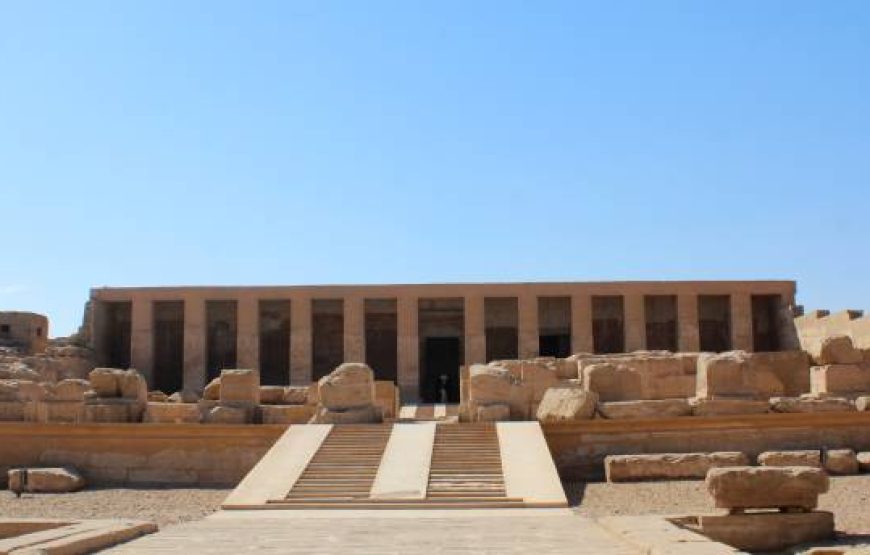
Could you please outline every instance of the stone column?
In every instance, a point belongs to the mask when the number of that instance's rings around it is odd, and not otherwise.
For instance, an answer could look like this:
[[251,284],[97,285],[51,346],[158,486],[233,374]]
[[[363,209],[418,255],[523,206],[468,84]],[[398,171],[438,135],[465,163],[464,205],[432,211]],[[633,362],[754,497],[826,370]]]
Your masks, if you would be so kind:
[[343,339],[344,345],[344,361],[349,362],[366,362],[365,341],[365,318],[364,297],[348,296],[343,299],[344,315],[344,335]]
[[206,311],[204,298],[194,296],[190,296],[184,299],[184,364],[183,387],[187,390],[201,392],[204,388],[206,380]]
[[732,349],[738,350],[753,351],[752,313],[751,306],[751,296],[747,293],[736,293],[731,295],[731,320],[732,342]]
[[237,300],[238,313],[237,332],[237,367],[245,369],[254,369],[259,371],[259,302],[257,297],[252,295],[245,295]]
[[398,351],[397,355],[398,363],[398,385],[400,389],[402,403],[415,403],[419,398],[419,347],[418,324],[418,298],[413,296],[398,297],[397,302]]
[[627,352],[640,350],[644,350],[646,346],[646,336],[645,315],[644,296],[640,294],[628,294],[624,296],[625,340],[625,347]]
[[518,332],[519,344],[518,352],[521,359],[533,358],[538,356],[540,346],[538,316],[538,298],[533,294],[523,294],[518,299]]
[[131,366],[140,372],[145,378],[151,389],[154,385],[153,348],[154,344],[153,331],[153,304],[151,299],[137,296],[132,299],[131,330]]
[[681,352],[696,352],[700,350],[699,329],[698,300],[698,296],[694,294],[679,294],[677,300],[678,347]]
[[572,331],[571,348],[572,354],[577,353],[594,353],[594,343],[592,327],[592,316],[591,295],[573,295],[571,298],[571,306],[572,318],[571,327]]
[[291,357],[290,384],[295,385],[309,385],[312,381],[312,323],[311,298],[299,295],[291,298]]
[[465,351],[464,364],[467,366],[474,364],[486,362],[486,348],[484,302],[483,296],[477,295],[471,295],[464,298],[464,347]]

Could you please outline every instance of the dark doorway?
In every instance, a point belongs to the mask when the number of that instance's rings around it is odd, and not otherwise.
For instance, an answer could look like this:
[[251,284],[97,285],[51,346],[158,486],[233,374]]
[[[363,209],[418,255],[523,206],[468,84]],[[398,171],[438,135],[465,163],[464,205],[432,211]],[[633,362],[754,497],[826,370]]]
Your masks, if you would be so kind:
[[571,355],[571,297],[539,297],[538,302],[539,342],[539,352],[540,356],[566,357]]
[[776,351],[781,350],[779,319],[781,295],[752,295],[752,316],[753,348],[754,352]]
[[207,374],[209,380],[218,377],[223,369],[234,369],[237,364],[237,301],[206,301],[207,332]]
[[261,383],[265,385],[288,385],[290,376],[290,334],[291,300],[260,300],[259,305],[259,345],[260,375]]
[[183,385],[184,306],[184,301],[156,301],[153,305],[154,332],[153,336],[154,360],[154,380],[153,387],[167,394],[171,394],[182,389]]
[[648,295],[644,297],[646,329],[646,349],[651,350],[665,350],[674,352],[678,351],[677,306],[677,297],[672,295]]
[[594,349],[595,353],[620,353],[625,352],[624,319],[624,304],[622,296],[592,296],[593,335]]
[[732,345],[731,338],[731,320],[730,295],[700,295],[698,299],[699,337],[700,350],[706,352],[722,352],[730,350]]
[[330,373],[344,361],[344,308],[342,299],[313,299],[312,304],[312,358],[313,376],[316,380]]
[[514,297],[494,297],[484,299],[486,358],[487,362],[494,360],[518,359],[518,299]]
[[442,387],[446,392],[448,402],[454,403],[459,401],[459,369],[464,356],[464,298],[425,298],[418,301],[418,320],[420,375],[420,396],[422,401],[428,403],[438,403],[442,401],[441,391]]
[[366,363],[374,370],[376,380],[388,380],[396,382],[398,362],[397,357],[397,303],[395,299],[366,299],[364,303],[365,317],[365,355]]
[[[424,403],[459,403],[459,397],[460,337],[439,337],[437,338],[426,338],[424,345],[424,374],[421,386],[421,395]],[[445,400],[442,389],[446,396]]]
[[106,363],[109,367],[126,369],[130,367],[131,353],[131,325],[132,303],[128,301],[120,302],[106,302],[105,309],[104,341],[106,352]]

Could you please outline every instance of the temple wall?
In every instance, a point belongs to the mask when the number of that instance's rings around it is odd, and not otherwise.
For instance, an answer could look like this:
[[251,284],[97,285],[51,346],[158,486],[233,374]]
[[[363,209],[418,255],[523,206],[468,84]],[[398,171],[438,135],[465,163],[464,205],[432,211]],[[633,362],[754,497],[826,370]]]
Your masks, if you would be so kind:
[[794,323],[800,340],[801,347],[808,352],[816,352],[822,339],[832,335],[847,335],[851,337],[856,348],[870,351],[870,316],[864,316],[861,310],[846,310],[832,314],[824,310],[815,310],[794,319]]

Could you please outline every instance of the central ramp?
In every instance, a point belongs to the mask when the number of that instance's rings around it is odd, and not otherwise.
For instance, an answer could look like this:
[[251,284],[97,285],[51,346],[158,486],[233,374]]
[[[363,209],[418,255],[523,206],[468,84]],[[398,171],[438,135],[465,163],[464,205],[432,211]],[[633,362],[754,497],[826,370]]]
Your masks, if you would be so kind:
[[368,425],[292,425],[223,503],[223,509],[445,509],[546,508],[567,507],[567,502],[541,429],[537,422],[516,422],[477,424],[438,424],[432,422]]

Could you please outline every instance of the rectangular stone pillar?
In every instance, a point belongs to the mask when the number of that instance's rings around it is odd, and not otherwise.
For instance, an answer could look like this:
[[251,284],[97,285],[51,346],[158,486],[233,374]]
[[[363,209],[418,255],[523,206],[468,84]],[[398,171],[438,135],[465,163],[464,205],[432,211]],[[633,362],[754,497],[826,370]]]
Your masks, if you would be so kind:
[[366,362],[365,357],[365,317],[364,298],[352,296],[344,297],[343,305],[344,307],[344,329],[343,333],[344,351],[344,362]]
[[518,336],[519,344],[518,352],[521,359],[533,358],[538,356],[540,346],[538,316],[538,298],[533,294],[525,294],[518,297]]
[[237,364],[239,368],[259,370],[259,302],[257,297],[245,295],[237,300]]
[[415,403],[419,398],[419,371],[418,300],[416,296],[398,297],[397,302],[398,351],[397,355],[398,363],[398,384],[400,391],[402,403]]
[[625,347],[627,352],[642,350],[646,349],[646,334],[645,315],[644,296],[640,294],[630,294],[624,296],[625,324]]
[[484,311],[484,296],[476,295],[464,297],[464,345],[465,353],[464,362],[467,367],[473,364],[486,363],[486,345]]
[[731,319],[732,341],[732,349],[749,351],[753,351],[752,311],[751,304],[751,296],[747,293],[736,293],[731,295]]
[[134,297],[132,303],[131,326],[131,366],[140,372],[145,378],[151,389],[154,385],[153,376],[153,347],[154,343],[153,334],[153,304],[151,299]]
[[192,296],[184,299],[184,366],[183,387],[187,390],[201,392],[204,388],[206,380],[206,316],[205,299]]
[[571,327],[572,331],[571,348],[572,354],[577,353],[594,353],[594,342],[592,328],[592,316],[591,295],[573,295],[571,299],[572,322]]
[[309,385],[312,381],[312,322],[311,299],[306,296],[294,296],[291,300],[291,342],[290,381],[291,385]]
[[683,352],[696,352],[700,350],[699,327],[698,302],[698,296],[694,294],[680,294],[677,298],[677,310],[678,342],[679,350]]

